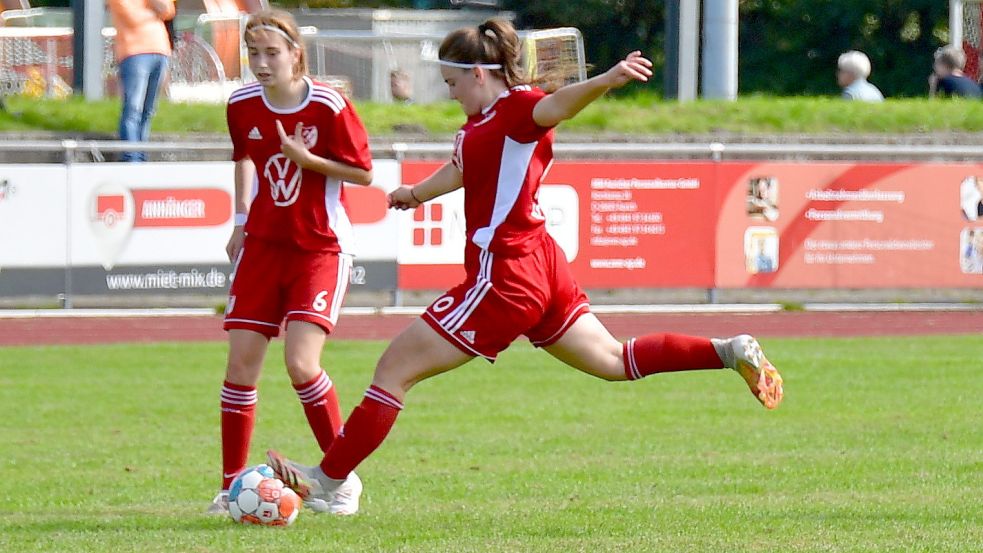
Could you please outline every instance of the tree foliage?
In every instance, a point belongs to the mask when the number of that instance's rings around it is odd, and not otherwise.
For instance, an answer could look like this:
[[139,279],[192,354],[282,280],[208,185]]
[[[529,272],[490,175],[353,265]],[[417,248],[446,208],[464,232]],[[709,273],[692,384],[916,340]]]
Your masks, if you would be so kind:
[[[887,96],[920,96],[926,93],[933,51],[944,44],[948,31],[948,2],[944,0],[740,0],[739,80],[741,93],[803,94],[822,95],[836,93],[835,70],[838,55],[855,48],[870,56],[873,68],[871,79]],[[501,8],[515,12],[517,27],[525,28],[577,27],[583,33],[587,60],[598,70],[605,70],[633,49],[643,50],[656,63],[656,76],[647,89],[660,92],[664,62],[664,0],[500,0]],[[453,8],[451,0],[281,0],[285,6],[305,5],[311,7],[418,7]]]
[[933,51],[943,44],[948,32],[948,2],[936,0],[742,0],[740,4],[740,83],[742,92],[766,92],[780,94],[827,94],[837,91],[834,74],[838,55],[850,49],[860,50],[870,57],[873,69],[870,80],[888,96],[919,96],[927,93],[927,77],[931,70]]
[[[874,68],[871,80],[890,96],[916,96],[926,94],[926,78],[931,69],[932,52],[944,43],[948,29],[948,3],[943,0],[740,0],[739,79],[741,93],[763,92],[781,94],[831,94],[837,91],[834,75],[837,57],[849,49],[861,50],[870,57]],[[540,0],[533,2],[506,0],[503,6],[516,12],[519,24],[528,27],[576,26],[583,32],[589,62],[600,68],[608,67],[630,50],[638,48],[648,53],[660,69],[664,63],[664,2],[655,0]]]
[[664,61],[663,49],[664,39],[664,14],[663,3],[652,0],[583,0],[574,2],[562,0],[541,0],[534,2],[522,0],[503,0],[503,7],[516,13],[518,27],[526,28],[577,27],[583,35],[587,61],[597,70],[605,70],[633,50],[641,50],[656,63],[656,77],[650,86],[651,90],[661,90],[661,68]]

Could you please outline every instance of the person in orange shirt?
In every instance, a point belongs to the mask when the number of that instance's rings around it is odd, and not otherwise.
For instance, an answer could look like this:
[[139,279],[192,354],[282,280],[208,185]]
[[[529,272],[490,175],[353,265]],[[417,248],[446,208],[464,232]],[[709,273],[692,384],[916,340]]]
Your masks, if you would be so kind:
[[[126,141],[148,141],[150,125],[155,111],[158,92],[167,70],[171,47],[165,23],[175,17],[175,0],[109,0],[108,3],[116,33],[115,42],[115,52],[119,67],[119,77],[122,89],[122,109],[119,124],[119,139]],[[123,152],[123,161],[143,161],[147,158],[145,152]]]

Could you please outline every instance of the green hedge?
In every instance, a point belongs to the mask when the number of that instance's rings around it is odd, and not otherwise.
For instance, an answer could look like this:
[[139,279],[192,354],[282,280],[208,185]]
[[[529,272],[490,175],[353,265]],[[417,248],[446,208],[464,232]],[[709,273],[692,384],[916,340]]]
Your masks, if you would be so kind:
[[[957,131],[983,132],[983,102],[964,100],[937,100],[919,99],[891,100],[881,104],[854,103],[834,98],[801,97],[789,98],[755,96],[742,98],[736,102],[701,101],[683,104],[662,101],[650,94],[625,98],[605,98],[597,101],[574,119],[561,125],[566,132],[646,134],[731,132],[748,133],[914,133]],[[0,132],[33,130],[112,135],[116,132],[120,102],[111,100],[89,103],[76,99],[64,101],[15,98],[8,99],[8,112],[0,112]],[[358,103],[357,107],[371,135],[386,135],[401,132],[437,135],[451,135],[465,120],[456,103],[444,102],[430,105],[405,105]],[[224,106],[162,103],[153,124],[154,133],[198,132],[222,134],[226,132]]]

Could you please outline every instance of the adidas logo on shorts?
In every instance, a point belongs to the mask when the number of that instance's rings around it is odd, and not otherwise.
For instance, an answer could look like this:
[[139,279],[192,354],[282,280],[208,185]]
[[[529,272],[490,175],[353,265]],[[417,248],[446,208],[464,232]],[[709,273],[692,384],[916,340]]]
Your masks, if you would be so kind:
[[257,127],[254,126],[249,133],[248,135],[248,139],[259,140],[263,138],[260,132]]
[[462,337],[470,343],[474,345],[475,337],[475,331],[471,330],[461,331],[460,333]]

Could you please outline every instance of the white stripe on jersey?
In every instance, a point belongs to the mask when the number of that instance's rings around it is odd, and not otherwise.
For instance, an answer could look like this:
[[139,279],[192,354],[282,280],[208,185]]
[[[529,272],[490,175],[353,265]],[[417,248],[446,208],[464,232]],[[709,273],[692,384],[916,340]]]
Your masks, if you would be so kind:
[[244,86],[231,94],[228,103],[230,104],[249,98],[260,96],[262,95],[262,87],[257,82],[256,84]]
[[336,325],[335,321],[332,321],[329,317],[317,312],[310,311],[296,310],[292,310],[294,311],[289,311],[285,314],[285,318],[295,314],[310,315],[318,318],[323,319],[333,325]]
[[538,142],[524,143],[517,142],[508,137],[505,137],[497,185],[495,202],[491,219],[488,226],[476,230],[471,241],[483,249],[488,249],[493,240],[496,229],[503,223],[513,208],[521,192],[530,163]]
[[238,318],[225,318],[224,321],[227,322],[239,322],[274,327],[279,327],[280,325],[276,323],[271,323],[262,321],[246,319]]
[[336,114],[340,113],[343,108],[339,108],[334,102],[333,100],[324,97],[316,94],[311,96],[311,101],[314,102],[320,103],[327,106]]
[[492,287],[492,282],[487,282],[480,291],[469,308],[463,312],[459,320],[455,323],[453,327],[446,329],[449,332],[453,334],[460,330],[461,328],[481,302],[485,296]]
[[328,217],[328,225],[330,229],[337,238],[341,253],[353,255],[357,253],[352,225],[345,209],[341,202],[341,196],[342,183],[336,179],[325,178],[325,207]]
[[318,86],[315,85],[313,92],[313,98],[317,99],[318,98],[326,100],[329,106],[333,106],[335,113],[338,113],[346,107],[346,103],[343,97],[338,92],[326,87]]
[[258,82],[255,82],[244,85],[235,91],[229,97],[234,97],[243,93],[258,90],[261,88],[261,84]]
[[249,94],[245,94],[235,97],[230,97],[228,104],[233,104],[243,100],[249,99],[251,98],[262,97],[262,91],[258,91]]
[[338,254],[338,263],[337,280],[328,319],[332,320],[332,324],[336,324],[339,316],[340,310],[350,282],[350,274],[353,263],[353,259],[351,255],[345,254]]
[[[476,357],[482,357],[494,363],[495,357],[493,356],[489,356],[479,352],[470,345],[455,335],[448,332],[444,339],[447,339],[447,337],[460,345],[465,352],[469,352]],[[434,316],[428,311],[423,313],[423,316],[427,317],[434,321],[441,328],[443,328]],[[444,329],[445,333],[446,329]]]
[[493,254],[487,250],[481,250],[479,254],[479,271],[474,285],[468,291],[459,305],[438,322],[446,330],[452,334],[459,329],[492,287],[492,283],[490,279]]
[[233,267],[229,277],[230,283],[234,282],[235,277],[244,254],[245,247],[243,244],[240,248],[233,262]]

